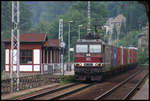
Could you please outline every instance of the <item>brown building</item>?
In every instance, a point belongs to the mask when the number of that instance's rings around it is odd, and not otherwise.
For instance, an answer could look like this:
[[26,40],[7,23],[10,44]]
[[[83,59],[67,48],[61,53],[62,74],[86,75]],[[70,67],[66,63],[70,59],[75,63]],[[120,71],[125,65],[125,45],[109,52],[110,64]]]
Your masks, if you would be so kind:
[[[48,40],[48,38],[46,34],[42,33],[38,33],[32,34],[28,33],[26,34],[21,34],[20,37],[20,73],[41,73],[41,72],[44,67],[43,68],[42,64],[49,63],[59,63],[60,61],[60,49],[59,45],[60,43],[58,39],[52,40]],[[8,73],[10,72],[10,60],[11,49],[10,38],[7,39],[3,41],[5,44],[5,72]],[[16,71],[16,56],[14,56],[14,67],[13,70]],[[17,51],[15,48],[14,53],[14,55],[15,55]]]

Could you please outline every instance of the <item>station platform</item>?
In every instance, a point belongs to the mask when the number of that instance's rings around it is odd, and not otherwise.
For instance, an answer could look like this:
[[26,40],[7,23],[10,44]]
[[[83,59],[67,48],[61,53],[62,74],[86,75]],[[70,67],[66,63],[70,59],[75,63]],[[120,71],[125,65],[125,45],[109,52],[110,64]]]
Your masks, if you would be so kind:
[[142,87],[141,87],[139,91],[137,91],[137,93],[130,99],[133,100],[149,100],[149,77],[148,77]]

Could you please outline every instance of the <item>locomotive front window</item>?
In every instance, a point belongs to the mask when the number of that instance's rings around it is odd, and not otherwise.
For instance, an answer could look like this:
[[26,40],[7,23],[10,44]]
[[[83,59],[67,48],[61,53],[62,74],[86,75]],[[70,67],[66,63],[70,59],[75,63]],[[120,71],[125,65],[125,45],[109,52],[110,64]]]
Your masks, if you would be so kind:
[[88,45],[76,45],[76,52],[79,53],[87,53],[88,51]]
[[89,45],[89,52],[92,53],[100,53],[101,51],[101,45]]

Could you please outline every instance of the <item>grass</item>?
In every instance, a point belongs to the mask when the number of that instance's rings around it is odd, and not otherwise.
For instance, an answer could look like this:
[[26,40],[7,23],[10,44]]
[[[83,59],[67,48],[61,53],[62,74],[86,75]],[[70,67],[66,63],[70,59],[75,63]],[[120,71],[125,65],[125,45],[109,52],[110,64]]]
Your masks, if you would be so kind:
[[1,80],[5,79],[4,78],[4,72],[2,72],[1,75]]
[[76,82],[74,75],[68,75],[64,76],[62,80],[59,82],[62,84],[64,84]]
[[149,67],[149,61],[145,62],[144,64],[140,64],[140,66],[147,67]]
[[140,66],[147,67],[149,67],[149,64],[145,63],[146,64],[140,64]]

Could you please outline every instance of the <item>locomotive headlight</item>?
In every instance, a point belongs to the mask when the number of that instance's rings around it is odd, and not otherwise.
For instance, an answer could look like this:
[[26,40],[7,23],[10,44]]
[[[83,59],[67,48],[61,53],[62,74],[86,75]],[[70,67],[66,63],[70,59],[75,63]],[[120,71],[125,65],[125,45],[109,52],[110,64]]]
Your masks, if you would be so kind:
[[80,66],[80,64],[75,64],[75,66]]
[[79,66],[82,66],[81,62],[80,64],[79,62]]
[[83,66],[82,63],[76,63],[75,66]]
[[98,63],[96,63],[95,66],[100,66],[100,64]]

